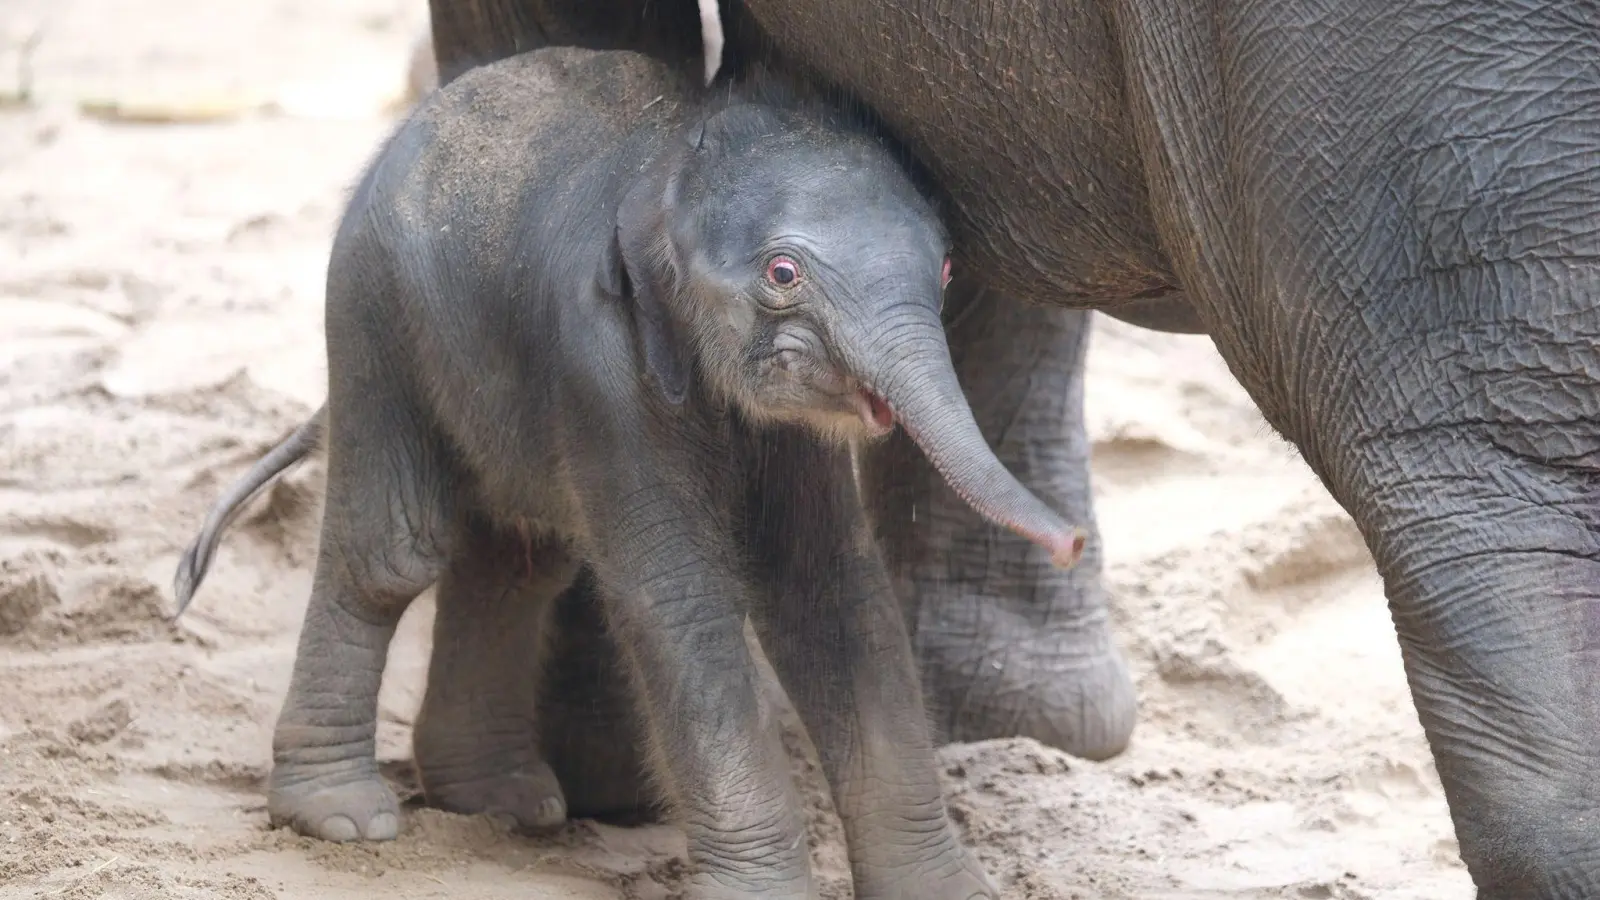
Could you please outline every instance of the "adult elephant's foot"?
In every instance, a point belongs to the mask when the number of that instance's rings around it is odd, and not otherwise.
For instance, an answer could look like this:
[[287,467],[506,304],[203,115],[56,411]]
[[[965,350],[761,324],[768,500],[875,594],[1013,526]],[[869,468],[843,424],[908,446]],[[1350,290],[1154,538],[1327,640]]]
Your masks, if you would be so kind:
[[923,620],[918,641],[927,701],[940,737],[946,741],[969,741],[1018,736],[1032,738],[1082,758],[1102,761],[1126,749],[1136,720],[1137,700],[1126,660],[1112,640],[1100,606],[1095,621],[1040,626],[1024,617],[1008,613],[994,599],[978,594],[922,598]]
[[399,832],[399,809],[396,797],[373,765],[320,773],[280,763],[274,769],[269,785],[268,808],[270,823],[276,827],[287,827],[302,835],[334,842],[394,840]]
[[1036,494],[1091,534],[1083,559],[1072,571],[1055,570],[1043,550],[982,520],[959,499],[909,440],[898,434],[864,455],[862,472],[877,531],[896,582],[922,666],[927,703],[941,741],[1026,736],[1085,758],[1104,759],[1125,749],[1136,720],[1136,697],[1127,665],[1110,632],[1101,572],[1101,551],[1090,493],[1089,446],[1083,423],[1083,371],[1090,326],[1087,312],[1024,305],[953,284],[947,333],[960,378],[982,430],[1001,460]]

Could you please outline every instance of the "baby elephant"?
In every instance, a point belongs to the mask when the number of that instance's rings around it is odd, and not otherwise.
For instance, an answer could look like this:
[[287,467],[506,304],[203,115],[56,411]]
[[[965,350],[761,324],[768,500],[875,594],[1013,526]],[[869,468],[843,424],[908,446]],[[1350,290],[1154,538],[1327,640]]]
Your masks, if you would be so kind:
[[[910,645],[853,480],[849,444],[904,427],[973,508],[1048,548],[1062,566],[1076,562],[1084,538],[1026,491],[989,452],[957,384],[939,315],[949,268],[945,235],[930,204],[868,126],[758,77],[713,93],[639,54],[549,48],[471,71],[427,99],[384,147],[355,191],[334,241],[327,282],[328,402],[318,416],[261,461],[216,507],[178,570],[180,609],[199,585],[223,529],[245,499],[325,436],[329,465],[320,553],[288,697],[276,729],[269,806],[273,821],[330,840],[394,838],[398,810],[373,761],[376,698],[389,641],[407,603],[440,580],[441,622],[493,565],[526,567],[518,595],[535,632],[545,626],[556,597],[579,579],[588,585],[630,678],[648,763],[666,811],[688,834],[695,897],[814,898],[800,804],[741,629],[748,616],[820,752],[844,825],[859,898],[994,897],[992,883],[957,839],[944,809]],[[497,794],[529,824],[554,824],[565,814],[560,786],[533,749],[478,795]],[[484,684],[454,695],[487,708],[522,689]],[[507,678],[538,679],[537,642],[527,652]],[[425,790],[437,778],[418,752]]]

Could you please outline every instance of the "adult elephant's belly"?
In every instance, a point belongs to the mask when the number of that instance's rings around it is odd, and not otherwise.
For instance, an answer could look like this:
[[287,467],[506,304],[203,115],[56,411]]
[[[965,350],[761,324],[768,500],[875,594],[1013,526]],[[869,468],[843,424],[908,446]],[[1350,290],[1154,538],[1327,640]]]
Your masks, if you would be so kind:
[[1159,295],[1175,283],[1157,243],[1106,4],[1084,0],[1023,0],[1019,2],[936,0],[744,0],[754,19],[786,54],[866,100],[934,174],[954,202],[952,225],[964,261],[981,269],[995,286],[1023,299],[1093,307],[1131,297]]

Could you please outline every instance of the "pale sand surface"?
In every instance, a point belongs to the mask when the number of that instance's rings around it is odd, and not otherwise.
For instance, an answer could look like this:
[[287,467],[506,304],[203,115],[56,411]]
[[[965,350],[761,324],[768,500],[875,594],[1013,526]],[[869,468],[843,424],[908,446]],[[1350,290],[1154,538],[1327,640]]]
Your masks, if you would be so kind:
[[[418,0],[262,0],[8,0],[0,6],[0,92],[14,87],[18,44],[36,24],[47,27],[34,59],[36,108],[0,110],[0,898],[668,897],[681,878],[680,840],[669,828],[624,829],[577,822],[552,839],[512,837],[485,820],[411,809],[401,839],[383,846],[330,846],[267,829],[263,793],[272,724],[285,689],[312,563],[321,464],[298,470],[234,531],[195,609],[178,625],[167,622],[174,560],[218,491],[322,400],[321,286],[329,236],[345,192],[392,121],[384,109],[404,80],[408,49],[426,14]],[[1157,336],[1099,320],[1088,387],[1098,493],[1119,631],[1136,664],[1144,710],[1132,750],[1104,765],[1076,761],[1022,740],[945,749],[952,805],[970,840],[1014,896],[1036,898],[1467,898],[1471,894],[1403,676],[1380,585],[1353,527],[1288,447],[1269,432],[1205,340]],[[407,615],[383,698],[381,753],[400,780],[427,655],[428,601]],[[78,99],[178,100],[200,96],[254,99],[256,111],[219,124],[114,124],[79,114]],[[842,896],[837,829],[817,811],[818,861],[831,895]]]

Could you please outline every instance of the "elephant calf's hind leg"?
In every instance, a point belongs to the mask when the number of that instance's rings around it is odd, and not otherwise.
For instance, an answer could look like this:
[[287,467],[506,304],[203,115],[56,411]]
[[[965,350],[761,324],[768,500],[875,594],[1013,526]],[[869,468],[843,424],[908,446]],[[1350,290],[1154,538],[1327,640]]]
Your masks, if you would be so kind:
[[659,804],[646,779],[643,737],[634,709],[634,697],[617,647],[606,628],[592,571],[584,569],[556,603],[538,710],[542,751],[559,778],[571,816],[631,822],[655,819]]
[[375,757],[377,699],[390,641],[407,605],[437,577],[442,548],[437,541],[444,533],[446,485],[435,466],[440,457],[414,429],[415,418],[392,412],[377,389],[353,410],[331,405],[327,499],[312,594],[304,620],[290,686],[273,738],[274,765],[269,784],[268,810],[272,823],[330,841],[390,840],[398,835],[399,815],[395,797],[378,772]]
[[415,759],[427,803],[452,812],[509,816],[522,829],[544,829],[566,821],[566,802],[554,775],[542,757],[537,710],[552,608],[577,571],[577,565],[559,545],[527,543],[520,535],[499,533],[486,523],[473,523],[456,536],[454,553],[439,586],[432,655],[426,692],[414,734]]

